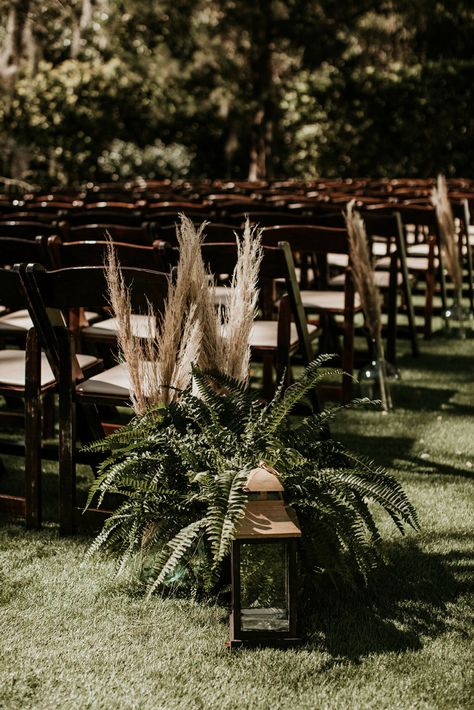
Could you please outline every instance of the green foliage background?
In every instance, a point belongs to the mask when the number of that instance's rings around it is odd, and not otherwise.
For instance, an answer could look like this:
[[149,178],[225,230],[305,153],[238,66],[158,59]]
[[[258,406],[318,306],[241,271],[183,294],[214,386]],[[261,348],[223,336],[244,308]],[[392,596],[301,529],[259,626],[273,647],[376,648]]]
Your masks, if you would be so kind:
[[474,61],[469,48],[474,26],[474,12],[469,2],[460,2],[398,1],[264,0],[258,4],[247,0],[157,0],[151,3],[134,0],[74,0],[68,4],[54,0],[8,0],[0,5],[0,169],[4,175],[32,178],[51,183],[125,179],[129,177],[247,177],[253,128],[260,109],[265,113],[267,172],[269,176],[433,175],[440,170],[449,175],[470,175],[473,138]]

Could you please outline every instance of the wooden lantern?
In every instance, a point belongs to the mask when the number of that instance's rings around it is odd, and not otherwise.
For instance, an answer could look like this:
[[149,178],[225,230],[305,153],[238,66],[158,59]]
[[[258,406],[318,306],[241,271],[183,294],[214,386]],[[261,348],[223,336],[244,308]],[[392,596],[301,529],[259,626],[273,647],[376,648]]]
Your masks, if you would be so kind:
[[232,544],[232,611],[230,619],[230,640],[227,645],[231,648],[247,645],[288,645],[298,642],[296,626],[296,602],[297,588],[296,541],[301,535],[295,513],[283,500],[283,487],[276,472],[261,462],[250,474],[246,486],[249,495],[244,516],[237,528],[235,538]]

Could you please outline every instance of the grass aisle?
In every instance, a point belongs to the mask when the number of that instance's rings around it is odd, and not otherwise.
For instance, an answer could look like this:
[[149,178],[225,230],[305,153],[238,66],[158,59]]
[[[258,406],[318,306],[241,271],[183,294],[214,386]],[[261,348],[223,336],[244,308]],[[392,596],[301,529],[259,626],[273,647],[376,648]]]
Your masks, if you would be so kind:
[[398,409],[386,417],[372,411],[348,411],[339,420],[336,433],[344,442],[389,468],[402,481],[419,512],[422,530],[403,539],[383,523],[390,566],[376,573],[367,592],[323,591],[312,620],[310,643],[298,650],[255,650],[228,655],[222,648],[227,632],[226,610],[185,601],[143,600],[124,583],[112,580],[113,560],[102,554],[84,562],[88,539],[59,539],[54,524],[39,533],[25,533],[21,526],[0,526],[0,708],[64,708],[151,708],[261,709],[370,708],[422,709],[472,707],[472,541],[474,446],[474,396],[473,343],[448,343],[436,340],[422,344],[424,355],[418,360],[402,357],[403,384],[397,393]]

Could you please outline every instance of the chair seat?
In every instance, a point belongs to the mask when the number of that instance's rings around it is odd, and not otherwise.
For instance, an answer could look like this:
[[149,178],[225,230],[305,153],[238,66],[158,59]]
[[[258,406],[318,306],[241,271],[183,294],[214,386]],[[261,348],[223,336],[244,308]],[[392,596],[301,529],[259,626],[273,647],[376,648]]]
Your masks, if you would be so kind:
[[[429,261],[427,257],[407,256],[406,262],[408,270],[425,272],[428,270]],[[376,269],[388,269],[390,266],[390,257],[386,257],[381,259],[376,262]],[[439,265],[438,259],[436,257],[434,260],[434,266],[436,269]]]
[[[249,338],[250,347],[254,349],[276,349],[278,340],[278,321],[254,321]],[[293,349],[298,346],[299,340],[295,322],[290,324],[290,348]],[[308,330],[310,338],[315,337],[317,329],[314,325],[308,324]]]
[[[374,271],[375,282],[378,287],[382,289],[386,289],[389,288],[390,272],[381,270],[379,271]],[[340,274],[328,280],[331,286],[344,286],[345,280],[345,274]],[[397,286],[401,286],[403,282],[403,277],[401,273],[397,273]]]
[[[380,241],[374,240],[372,243],[372,254],[377,257],[381,257],[386,256],[390,252],[396,251],[396,245],[392,243],[390,245],[385,241]],[[388,246],[390,247],[388,250]]]
[[85,380],[76,386],[76,391],[80,394],[98,396],[115,397],[121,399],[128,399],[130,395],[130,380],[126,364],[121,363],[94,376]]
[[[102,337],[114,337],[118,330],[116,317],[110,317],[93,324],[82,329],[81,333],[85,336]],[[144,338],[155,335],[156,331],[155,323],[150,321],[147,315],[132,314],[131,319],[131,327],[132,333],[135,337]]]
[[349,254],[331,253],[327,253],[327,262],[329,266],[334,266],[342,268],[347,268],[349,261]]
[[407,250],[407,256],[425,256],[427,257],[429,253],[430,245],[426,243],[420,243],[414,244],[409,246]]
[[[21,309],[23,310],[14,311],[0,317],[0,333],[5,332],[13,333],[17,332],[22,333],[28,332],[33,326],[33,324],[27,309]],[[92,312],[86,311],[85,314],[87,320],[91,320],[97,317],[97,314]]]
[[[307,271],[307,278],[308,282],[310,282],[314,280],[314,270],[310,267]],[[298,283],[302,282],[301,281],[301,268],[299,267],[295,267],[295,273]],[[284,277],[280,277],[274,280],[278,283],[285,283],[286,279]]]
[[215,306],[224,306],[228,305],[230,298],[231,292],[231,288],[226,286],[213,286],[213,298]]
[[[21,350],[6,349],[0,351],[0,385],[23,389],[25,386],[25,373],[26,355],[25,351]],[[52,371],[45,354],[41,353],[41,387],[44,388],[54,385],[55,379]],[[97,362],[97,358],[89,355],[77,355],[79,366],[83,369]]]
[[[124,364],[120,364],[81,383],[77,388],[79,392],[94,394],[106,394],[112,396],[128,396],[130,383],[126,366]],[[278,323],[274,321],[255,321],[252,326],[249,341],[250,347],[258,349],[263,348],[277,348]],[[291,323],[290,332],[290,347],[297,347],[299,340],[295,323]],[[108,319],[104,332],[113,333],[114,319]],[[307,325],[311,337],[317,329],[315,325]],[[146,332],[146,325],[142,325],[142,335]],[[140,326],[140,320],[136,325],[137,333]],[[146,318],[146,316],[139,316],[139,318]]]
[[[330,291],[302,290],[301,295],[303,306],[306,310],[321,311],[328,311],[338,313],[342,313],[344,310],[345,295],[343,291]],[[355,292],[354,299],[354,309],[360,309],[360,296]]]

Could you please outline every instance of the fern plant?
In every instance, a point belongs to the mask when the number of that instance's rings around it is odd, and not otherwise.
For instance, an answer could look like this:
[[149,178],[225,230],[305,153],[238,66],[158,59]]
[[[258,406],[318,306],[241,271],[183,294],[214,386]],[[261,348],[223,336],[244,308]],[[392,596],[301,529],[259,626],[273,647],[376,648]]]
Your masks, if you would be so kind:
[[[106,454],[89,495],[87,506],[97,497],[100,506],[106,493],[119,493],[124,500],[107,520],[91,547],[92,552],[107,544],[120,551],[118,570],[139,553],[148,578],[148,593],[171,586],[186,589],[214,591],[224,582],[223,571],[237,523],[243,514],[247,498],[245,487],[249,472],[262,460],[279,472],[288,502],[297,512],[303,533],[300,552],[307,581],[323,570],[334,578],[364,578],[380,560],[380,536],[373,514],[372,504],[382,506],[402,534],[407,526],[418,528],[416,512],[398,482],[381,469],[345,450],[342,445],[324,435],[329,421],[339,408],[295,418],[293,411],[324,375],[321,365],[332,356],[322,355],[310,364],[299,381],[284,391],[281,385],[271,402],[264,406],[255,394],[241,382],[216,372],[193,370],[198,396],[189,389],[167,407],[156,407],[105,439],[90,446],[90,450]],[[355,400],[352,407],[368,400]]]

